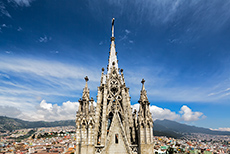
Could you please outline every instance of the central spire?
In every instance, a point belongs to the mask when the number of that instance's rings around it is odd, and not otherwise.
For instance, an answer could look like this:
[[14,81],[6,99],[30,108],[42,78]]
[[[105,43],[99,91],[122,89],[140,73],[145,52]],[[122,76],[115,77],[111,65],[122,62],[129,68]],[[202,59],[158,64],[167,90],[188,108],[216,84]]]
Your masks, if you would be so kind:
[[115,19],[113,17],[112,22],[112,31],[111,44],[110,49],[109,62],[107,70],[108,74],[110,73],[112,68],[115,67],[118,73],[118,63],[116,54],[115,45],[114,29],[114,23]]

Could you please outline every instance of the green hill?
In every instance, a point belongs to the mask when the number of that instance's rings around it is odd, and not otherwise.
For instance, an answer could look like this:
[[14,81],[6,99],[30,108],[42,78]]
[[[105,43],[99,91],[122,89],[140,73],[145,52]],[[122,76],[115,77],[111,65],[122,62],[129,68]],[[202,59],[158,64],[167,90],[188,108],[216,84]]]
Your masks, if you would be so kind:
[[14,118],[4,117],[6,116],[0,116],[0,131],[11,130],[9,131],[13,130],[26,128],[30,128],[47,127],[64,126],[75,126],[75,122],[76,121],[72,120],[57,121],[51,122],[39,121],[31,122],[18,119]]

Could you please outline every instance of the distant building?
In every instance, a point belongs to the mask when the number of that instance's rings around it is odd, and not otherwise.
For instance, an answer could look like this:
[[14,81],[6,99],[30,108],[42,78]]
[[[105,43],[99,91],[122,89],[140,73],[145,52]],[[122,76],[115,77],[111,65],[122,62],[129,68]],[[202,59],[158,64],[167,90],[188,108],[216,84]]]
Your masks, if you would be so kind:
[[149,107],[149,103],[144,85],[145,80],[141,80],[142,86],[139,102],[140,106],[137,114],[136,109],[133,113],[130,102],[129,88],[126,87],[123,70],[118,68],[118,62],[115,49],[114,24],[114,18],[112,21],[112,32],[109,62],[107,69],[107,75],[103,67],[102,69],[100,85],[98,88],[97,103],[96,110],[93,105],[94,99],[90,98],[90,94],[87,82],[89,80],[87,76],[85,78],[86,83],[83,91],[82,98],[79,99],[79,107],[76,116],[76,154],[149,154],[153,154],[153,122]]

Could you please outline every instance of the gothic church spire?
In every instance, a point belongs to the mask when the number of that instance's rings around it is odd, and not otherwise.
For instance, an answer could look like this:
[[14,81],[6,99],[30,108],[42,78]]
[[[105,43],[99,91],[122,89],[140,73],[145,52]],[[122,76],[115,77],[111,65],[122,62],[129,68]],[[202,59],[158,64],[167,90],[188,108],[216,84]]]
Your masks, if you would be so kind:
[[142,84],[142,89],[141,89],[139,102],[148,102],[147,93],[145,89],[144,82],[145,84],[145,80],[143,78],[141,82]]
[[88,83],[87,83],[89,80],[89,79],[86,75],[85,79],[86,83],[85,84],[85,86],[83,90],[82,99],[89,100],[89,96],[90,98],[89,93]]
[[114,29],[114,23],[115,19],[113,17],[112,22],[112,33],[111,42],[110,51],[109,60],[108,69],[107,67],[108,74],[110,73],[113,67],[115,67],[118,73],[118,62],[116,54],[117,54],[115,48],[115,44]]

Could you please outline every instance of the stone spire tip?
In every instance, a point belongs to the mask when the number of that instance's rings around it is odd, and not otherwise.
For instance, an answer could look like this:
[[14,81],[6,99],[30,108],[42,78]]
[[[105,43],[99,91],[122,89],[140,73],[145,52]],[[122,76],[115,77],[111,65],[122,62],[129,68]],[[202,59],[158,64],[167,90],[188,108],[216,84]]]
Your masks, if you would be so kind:
[[87,83],[89,80],[88,76],[87,76],[84,78]]
[[114,41],[114,24],[115,18],[113,18],[112,21],[112,38]]
[[114,23],[115,19],[113,17],[112,22],[112,33],[111,42],[109,56],[109,64],[107,68],[107,71],[108,75],[111,71],[111,69],[113,69],[114,66],[117,71],[118,74],[118,65],[117,56],[115,48],[115,44],[114,29]]
[[145,80],[143,78],[141,82],[143,85],[145,82]]
[[143,78],[141,82],[142,83],[142,87],[141,91],[145,91],[145,85],[144,87],[145,80]]

